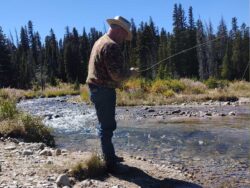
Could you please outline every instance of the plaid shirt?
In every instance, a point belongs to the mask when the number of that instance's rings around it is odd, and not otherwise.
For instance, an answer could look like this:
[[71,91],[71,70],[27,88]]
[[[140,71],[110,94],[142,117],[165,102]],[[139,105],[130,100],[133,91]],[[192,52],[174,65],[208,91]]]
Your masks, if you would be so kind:
[[128,68],[126,67],[122,53],[120,48],[118,44],[111,39],[107,34],[106,34],[96,41],[92,49],[89,62],[88,69],[88,76],[86,82],[86,83],[90,84],[89,83],[97,85],[106,87],[113,88],[119,87],[122,81],[123,81],[130,76],[130,72]]

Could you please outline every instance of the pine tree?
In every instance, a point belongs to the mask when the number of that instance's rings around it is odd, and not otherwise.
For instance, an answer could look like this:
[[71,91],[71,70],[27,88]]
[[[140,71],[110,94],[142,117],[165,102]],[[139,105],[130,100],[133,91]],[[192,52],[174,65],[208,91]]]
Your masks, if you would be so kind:
[[0,29],[0,88],[10,86],[11,82],[11,73],[12,69],[11,65],[10,52],[7,45],[7,40],[4,34],[3,33],[1,26]]
[[51,85],[56,85],[56,79],[58,76],[58,46],[55,35],[53,30],[51,28],[50,32],[50,36],[47,36],[45,39],[45,63],[47,67],[48,80]]
[[72,36],[71,44],[72,52],[72,58],[71,56],[72,62],[72,66],[73,66],[72,70],[73,70],[72,74],[72,78],[74,82],[79,82],[79,79],[84,76],[82,75],[80,70],[81,66],[81,60],[79,46],[80,48],[80,44],[78,32],[75,27],[74,29],[73,27]]
[[[138,48],[139,62],[139,66],[141,70],[151,67],[157,62],[157,53],[158,49],[157,38],[157,32],[153,22],[151,18],[150,21],[150,25],[142,23],[141,24],[139,31],[140,33],[138,37]],[[142,76],[149,79],[154,79],[156,76],[156,67],[154,67],[142,73]]]
[[237,21],[238,20],[234,17],[232,20],[232,30],[230,31],[230,35],[232,35],[233,42],[232,43],[232,55],[231,59],[233,72],[233,78],[240,79],[243,73],[241,67],[241,37],[240,32],[238,28]]
[[209,75],[207,59],[206,52],[206,47],[204,45],[200,45],[204,43],[205,43],[206,39],[205,37],[204,28],[201,20],[198,20],[197,23],[197,44],[201,46],[198,46],[197,49],[197,54],[199,65],[199,78],[202,80],[208,79]]
[[[183,9],[181,4],[180,3],[177,7],[177,4],[174,5],[173,20],[173,39],[172,44],[173,42],[172,54],[178,53],[188,48],[187,42],[186,41],[188,33],[187,31],[187,27],[185,13]],[[181,53],[183,54],[178,55],[178,57],[174,57],[172,60],[175,67],[176,76],[179,77],[184,77],[188,74],[187,72],[188,68],[187,61],[187,54],[185,53]]]
[[83,30],[83,33],[80,39],[80,50],[81,62],[80,69],[81,75],[79,79],[80,83],[85,83],[87,76],[88,63],[90,54],[90,49],[91,51],[89,41],[87,34],[85,30],[85,27]]
[[241,26],[241,30],[242,44],[241,50],[242,56],[242,70],[244,70],[244,73],[242,73],[246,75],[242,75],[243,79],[250,81],[250,68],[249,53],[250,55],[249,47],[250,49],[249,44],[249,26],[248,28],[244,22]]
[[232,77],[232,73],[230,60],[229,51],[229,47],[227,47],[224,58],[223,59],[222,67],[221,76],[223,79],[228,79],[229,81]]
[[[187,73],[186,77],[198,77],[198,70],[199,64],[197,58],[197,53],[196,48],[195,48],[190,51],[188,51],[186,55],[187,55],[186,59],[187,69],[186,73]],[[189,14],[188,18],[187,37],[187,49],[191,48],[197,45],[196,36],[196,28],[193,16],[193,8],[191,7],[189,7],[188,16]]]
[[221,18],[221,20],[217,30],[217,38],[218,38],[215,43],[215,50],[216,54],[215,57],[215,61],[216,61],[218,65],[217,65],[219,70],[221,69],[223,61],[223,59],[225,56],[226,50],[229,45],[230,41],[229,42],[227,27],[223,18]]
[[218,69],[217,67],[217,63],[215,59],[215,57],[214,48],[215,48],[213,40],[215,39],[215,37],[213,33],[213,29],[212,24],[210,21],[209,24],[207,27],[207,38],[208,36],[207,40],[208,40],[206,47],[207,47],[206,54],[207,52],[206,56],[207,54],[208,71],[209,77],[212,77],[217,78],[218,76],[218,72],[217,74]]
[[31,87],[32,75],[32,64],[29,54],[29,49],[30,51],[29,44],[29,40],[28,35],[27,28],[22,27],[21,29],[20,44],[19,48],[18,62],[17,62],[19,66],[18,71],[19,69],[19,82],[18,87],[21,88],[27,89]]
[[63,42],[61,38],[59,41],[59,50],[58,65],[59,67],[58,68],[59,74],[58,72],[59,79],[60,79],[64,82],[66,82],[67,81],[65,69],[64,56],[63,57],[64,53]]

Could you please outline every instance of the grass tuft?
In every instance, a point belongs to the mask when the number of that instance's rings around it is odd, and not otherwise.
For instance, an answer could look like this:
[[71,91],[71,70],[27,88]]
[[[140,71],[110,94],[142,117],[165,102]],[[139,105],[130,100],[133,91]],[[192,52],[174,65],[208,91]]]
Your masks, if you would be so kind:
[[5,97],[4,98],[0,97],[0,136],[9,137],[21,138],[28,142],[42,142],[48,145],[49,146],[55,146],[55,142],[54,138],[52,134],[52,130],[46,126],[42,123],[41,119],[33,117],[30,116],[18,111],[16,108],[16,102],[12,100]]
[[15,102],[9,99],[4,100],[3,98],[0,102],[0,120],[3,119],[11,119],[15,117],[16,114],[17,116],[18,111],[17,111]]
[[88,178],[94,178],[102,176],[105,174],[105,162],[96,154],[92,154],[92,155],[90,158],[83,162],[79,162],[72,167],[70,174],[72,176],[79,180],[82,180]]

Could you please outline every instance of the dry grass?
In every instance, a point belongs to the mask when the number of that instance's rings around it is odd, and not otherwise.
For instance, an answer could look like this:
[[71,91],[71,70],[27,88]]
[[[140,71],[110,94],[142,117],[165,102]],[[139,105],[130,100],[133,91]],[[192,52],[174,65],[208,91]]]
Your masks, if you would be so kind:
[[[211,78],[204,82],[197,81],[184,78],[186,79],[174,80],[162,80],[148,81],[144,79],[133,79],[129,80],[123,84],[122,88],[117,89],[117,104],[120,106],[149,105],[160,105],[176,103],[177,104],[187,102],[198,102],[210,100],[227,101],[227,100],[232,101],[237,100],[238,97],[250,97],[250,83],[245,81],[239,81],[229,82],[225,80],[218,80]],[[33,90],[22,90],[6,88],[0,90],[0,97],[4,98],[8,98],[12,100],[18,100],[22,98],[47,97],[53,97],[65,95],[81,95],[76,100],[77,103],[82,101],[88,104],[91,103],[88,89],[86,85],[81,85],[79,90],[72,84],[59,83],[56,87],[49,86],[43,91],[35,89]]]
[[183,92],[185,94],[190,94],[188,95],[195,94],[204,94],[206,93],[208,89],[206,85],[203,83],[198,81],[190,80],[192,79],[188,79],[184,78],[186,79],[181,79],[180,82],[184,84],[185,88]]
[[250,97],[250,82],[242,81],[235,81],[231,83],[230,83],[228,87],[226,89],[227,93],[232,94],[230,95],[234,95],[238,97]]
[[83,86],[81,86],[80,90],[80,94],[81,100],[87,103],[88,104],[90,104],[91,103],[89,93],[88,87],[85,85]]
[[79,180],[82,180],[88,178],[93,178],[103,176],[105,173],[105,162],[96,154],[92,154],[92,155],[89,159],[85,160],[87,161],[79,162],[72,167],[69,173],[70,173],[70,176],[72,176]]
[[[216,80],[210,77],[210,80],[205,83],[189,79],[171,80],[163,80],[147,81],[143,79],[133,79],[128,81],[124,83],[123,87],[117,90],[117,105],[120,106],[153,105],[177,104],[195,102],[202,102],[210,100],[217,101],[236,101],[240,97],[250,97],[250,83],[243,81],[235,81],[230,83],[224,80]],[[81,100],[89,104],[90,103],[89,96],[89,92],[84,86],[81,90]]]
[[79,95],[81,91],[74,86],[76,85],[70,84],[61,83],[56,86],[49,86],[44,90],[37,90],[37,88],[32,89],[28,90],[17,89],[9,88],[0,89],[0,97],[5,98],[7,98],[18,101],[18,100],[23,99],[27,99],[39,97],[53,97],[69,95]]

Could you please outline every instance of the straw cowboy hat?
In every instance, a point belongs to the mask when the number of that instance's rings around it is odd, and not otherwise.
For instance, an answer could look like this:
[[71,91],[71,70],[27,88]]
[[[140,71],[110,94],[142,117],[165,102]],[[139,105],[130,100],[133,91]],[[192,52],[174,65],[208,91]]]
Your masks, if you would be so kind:
[[107,23],[111,26],[113,24],[118,25],[124,29],[128,34],[127,38],[125,39],[127,40],[131,40],[132,38],[132,34],[130,30],[131,25],[130,22],[121,16],[116,16],[116,17],[111,19],[107,19]]

